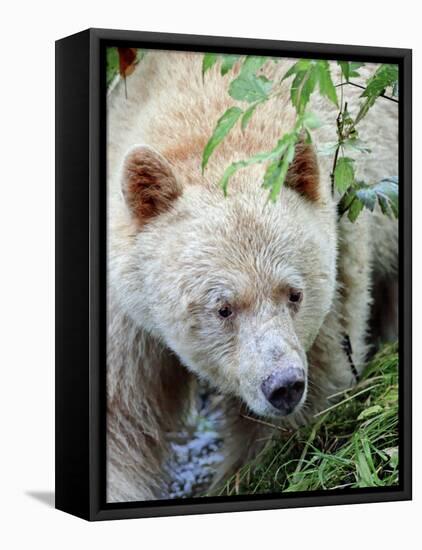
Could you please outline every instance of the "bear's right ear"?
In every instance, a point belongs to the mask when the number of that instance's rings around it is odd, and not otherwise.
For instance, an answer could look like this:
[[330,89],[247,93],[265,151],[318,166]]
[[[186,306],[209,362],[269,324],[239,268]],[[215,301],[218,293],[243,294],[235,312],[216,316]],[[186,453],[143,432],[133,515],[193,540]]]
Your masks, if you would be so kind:
[[141,226],[155,216],[168,210],[172,204],[181,194],[181,188],[174,175],[171,166],[162,155],[149,146],[137,145],[130,149],[126,155],[123,163],[122,186],[123,196],[132,215]]

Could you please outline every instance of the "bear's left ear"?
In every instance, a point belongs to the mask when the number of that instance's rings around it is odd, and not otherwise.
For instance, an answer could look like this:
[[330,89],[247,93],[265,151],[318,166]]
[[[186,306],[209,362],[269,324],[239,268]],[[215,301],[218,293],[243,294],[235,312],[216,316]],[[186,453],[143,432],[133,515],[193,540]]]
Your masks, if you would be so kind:
[[137,145],[130,149],[126,155],[123,163],[122,186],[122,191],[128,207],[132,215],[139,224],[143,225],[155,216],[164,212],[171,208],[173,202],[181,195],[182,191],[173,173],[171,166],[162,155],[149,146]]
[[296,145],[295,156],[289,168],[286,178],[285,185],[295,190],[300,194],[309,200],[315,202],[319,200],[319,170],[317,157],[313,145],[307,142],[302,137]]

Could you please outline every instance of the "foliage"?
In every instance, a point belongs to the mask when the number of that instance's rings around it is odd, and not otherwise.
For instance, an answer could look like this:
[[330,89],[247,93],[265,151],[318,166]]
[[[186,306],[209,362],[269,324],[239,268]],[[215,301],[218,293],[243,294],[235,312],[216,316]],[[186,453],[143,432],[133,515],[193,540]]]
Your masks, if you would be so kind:
[[113,47],[106,48],[106,76],[107,88],[117,75],[119,71],[119,58],[117,48]]
[[205,148],[203,153],[202,166],[202,172],[204,170],[209,158],[214,150],[221,142],[237,121],[243,112],[240,108],[236,107],[232,107],[226,111],[218,121],[212,137],[208,142]]
[[[248,159],[243,161],[238,161],[233,163],[227,167],[220,181],[220,184],[226,196],[227,192],[227,187],[230,177],[240,169],[255,164],[267,163],[264,179],[262,183],[263,187],[270,190],[270,199],[275,200],[283,184],[288,168],[294,157],[295,147],[303,129],[307,131],[312,128],[316,122],[315,118],[306,113],[298,117],[296,125],[291,132],[287,133],[280,139],[272,150],[256,154]],[[213,143],[213,139],[217,132],[215,130],[213,136],[205,148],[204,152],[206,151],[210,143]],[[203,162],[203,171],[207,163]]]
[[338,61],[338,63],[341,69],[343,77],[345,78],[346,82],[349,82],[351,77],[359,77],[360,75],[358,71],[364,64],[362,63],[356,62]]
[[283,77],[282,81],[292,76],[294,76],[291,86],[291,101],[299,114],[304,112],[312,94],[316,90],[316,86],[319,85],[319,90],[321,95],[326,97],[338,107],[338,103],[337,94],[332,79],[328,61],[322,60],[317,60],[301,59],[292,66]]
[[355,388],[334,396],[341,401],[333,403],[324,411],[316,415],[314,424],[300,429],[295,432],[275,436],[253,462],[245,466],[232,477],[218,493],[226,495],[287,492],[345,488],[392,486],[399,483],[398,449],[398,361],[397,344],[385,346],[368,365],[361,381]]
[[[265,63],[277,63],[277,58],[261,56],[243,56],[232,54],[207,53],[203,56],[202,71],[204,80],[208,71],[218,63],[221,76],[229,75],[236,65],[239,69],[228,83],[227,91],[234,101],[246,104],[243,108],[237,104],[230,107],[219,118],[212,134],[204,148],[201,167],[204,173],[211,156],[235,126],[239,123],[243,132],[248,131],[248,125],[258,108],[271,99],[277,99],[284,81],[290,80],[290,98],[297,114],[295,123],[292,129],[279,138],[271,150],[260,152],[252,157],[235,162],[227,166],[220,180],[220,185],[226,195],[231,177],[239,170],[254,164],[266,164],[262,185],[268,191],[270,200],[275,202],[283,186],[290,165],[294,158],[297,142],[305,137],[309,143],[312,139],[312,130],[319,127],[320,123],[308,107],[312,94],[319,93],[339,109],[337,120],[337,142],[325,144],[319,154],[334,156],[331,174],[332,191],[336,190],[341,196],[338,206],[339,215],[346,215],[353,222],[365,207],[372,212],[377,202],[385,214],[398,216],[398,178],[393,176],[378,182],[364,182],[356,180],[353,158],[349,156],[350,152],[370,154],[370,150],[360,139],[357,126],[380,97],[385,97],[386,89],[391,89],[391,100],[398,96],[398,65],[381,64],[373,75],[361,86],[350,80],[360,76],[359,71],[364,64],[359,62],[337,61],[341,71],[341,83],[334,85],[330,64],[325,60],[300,59],[291,66],[280,81],[271,81],[261,72]],[[140,49],[111,47],[106,50],[106,71],[107,87],[119,74],[124,80],[127,97],[126,78],[145,55],[145,51]],[[342,88],[344,84],[363,87],[360,107],[356,116],[352,117],[343,98]]]
[[[220,71],[223,76],[230,72],[237,62],[240,71],[228,84],[228,93],[235,101],[247,103],[243,109],[237,105],[230,107],[219,119],[210,138],[203,151],[202,168],[203,173],[212,154],[240,120],[242,131],[247,131],[247,126],[259,106],[270,100],[278,97],[284,80],[291,79],[290,98],[297,114],[294,128],[279,138],[273,149],[233,163],[226,168],[220,181],[220,185],[226,195],[230,178],[240,169],[259,163],[267,164],[262,184],[269,192],[269,199],[275,202],[283,186],[290,164],[293,160],[297,143],[305,135],[308,142],[312,140],[311,131],[321,125],[315,116],[307,110],[312,94],[317,92],[335,105],[339,110],[337,118],[337,141],[326,145],[321,154],[333,155],[332,182],[332,191],[337,190],[342,196],[339,209],[341,215],[347,212],[350,220],[354,221],[365,206],[372,211],[377,200],[384,213],[398,215],[398,179],[394,177],[369,184],[356,181],[353,159],[346,155],[347,150],[366,154],[371,152],[359,138],[357,124],[363,119],[379,97],[385,97],[386,88],[391,88],[393,96],[398,94],[398,65],[381,65],[363,86],[353,83],[350,78],[360,77],[359,70],[364,64],[357,62],[337,61],[341,71],[341,82],[336,86],[333,81],[330,64],[325,60],[300,59],[291,66],[279,82],[269,80],[262,72],[262,67],[267,63],[278,62],[273,58],[252,56],[222,55],[209,53],[204,55],[202,69],[204,79],[207,72],[220,60]],[[347,103],[343,102],[342,85],[362,86],[361,103],[357,116],[353,118],[348,109]],[[340,87],[340,99],[336,89]]]
[[359,112],[356,118],[355,125],[365,116],[368,111],[374,104],[377,98],[383,94],[388,87],[394,87],[398,82],[398,65],[385,64],[380,66],[372,77],[366,82],[366,88],[362,94],[362,97],[365,98],[362,104]]
[[133,71],[135,67],[143,58],[145,54],[144,50],[133,48],[126,48],[108,47],[106,50],[106,83],[108,88],[118,75],[124,79]]
[[382,212],[386,215],[398,217],[398,179],[394,177],[382,179],[379,183],[372,185],[368,185],[362,182],[357,182],[353,181],[348,188],[338,205],[338,211],[340,216],[347,212],[349,220],[354,222],[364,207],[368,209],[372,212],[377,201]]

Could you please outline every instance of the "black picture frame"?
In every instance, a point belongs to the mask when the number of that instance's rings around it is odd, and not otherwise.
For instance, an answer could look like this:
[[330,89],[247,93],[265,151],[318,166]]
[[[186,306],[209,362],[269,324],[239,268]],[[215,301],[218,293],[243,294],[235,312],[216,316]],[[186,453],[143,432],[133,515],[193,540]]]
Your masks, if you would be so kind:
[[[407,500],[412,496],[411,332],[411,180],[412,140],[412,51],[407,49],[339,45],[98,29],[89,29],[56,42],[56,508],[88,520],[99,520],[327,505]],[[106,333],[105,303],[106,275],[105,111],[106,107],[105,47],[125,45],[133,47],[249,54],[397,63],[399,67],[399,162],[400,200],[399,233],[400,287],[399,322],[400,486],[383,488],[322,491],[241,497],[221,497],[129,503],[107,504],[105,500],[105,367]]]

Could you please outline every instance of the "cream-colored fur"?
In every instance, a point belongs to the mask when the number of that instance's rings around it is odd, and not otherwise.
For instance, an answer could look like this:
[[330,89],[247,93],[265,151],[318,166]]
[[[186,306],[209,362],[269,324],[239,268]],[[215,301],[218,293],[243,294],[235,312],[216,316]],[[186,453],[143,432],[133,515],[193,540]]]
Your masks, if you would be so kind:
[[[200,169],[202,151],[219,117],[233,102],[226,91],[231,75],[220,77],[218,65],[201,78],[201,54],[149,51],[127,83],[128,99],[119,85],[108,98],[108,328],[107,398],[108,402],[107,476],[107,501],[147,500],[167,497],[166,463],[168,452],[167,434],[182,426],[196,377],[204,378],[224,396],[225,419],[225,458],[219,479],[253,455],[268,430],[238,414],[244,409],[290,428],[311,420],[314,413],[327,406],[327,396],[354,384],[354,377],[342,344],[344,333],[349,335],[353,350],[353,361],[360,370],[368,349],[367,334],[371,300],[371,272],[375,262],[380,275],[395,272],[398,228],[383,216],[363,213],[354,225],[344,218],[337,224],[336,203],[331,196],[329,173],[332,158],[320,157],[319,201],[314,202],[285,187],[276,204],[267,204],[267,192],[260,187],[264,166],[255,166],[239,171],[229,184],[229,195],[226,200],[217,184],[228,163],[272,148],[279,137],[292,128],[295,115],[289,101],[289,83],[285,83],[285,95],[258,108],[244,134],[236,127],[212,156],[203,176]],[[122,162],[135,144],[145,144],[166,158],[183,192],[166,212],[161,213],[140,227],[133,218],[122,195]],[[361,133],[372,149],[372,155],[359,154],[358,174],[369,183],[397,173],[397,112],[395,104],[380,100],[360,126]],[[300,407],[288,417],[279,418],[260,392],[261,383],[284,358],[300,362],[307,373],[307,389]],[[335,108],[316,94],[311,107],[325,125],[315,133],[315,146],[335,140]],[[285,290],[298,287],[305,292],[299,310],[293,313],[285,301]],[[235,320],[223,322],[215,312],[223,301],[238,304]],[[269,77],[281,76],[294,61],[285,60],[264,69]],[[358,90],[343,88],[351,106],[358,103]]]

